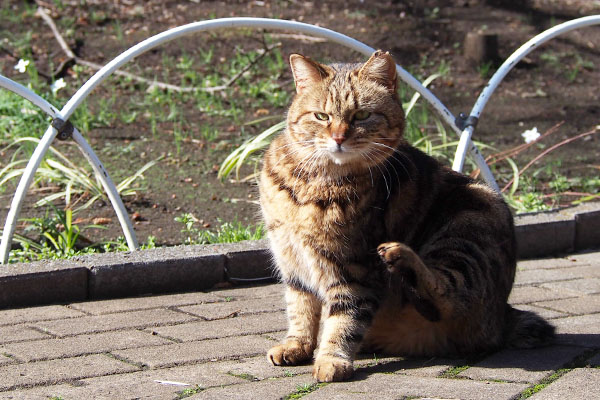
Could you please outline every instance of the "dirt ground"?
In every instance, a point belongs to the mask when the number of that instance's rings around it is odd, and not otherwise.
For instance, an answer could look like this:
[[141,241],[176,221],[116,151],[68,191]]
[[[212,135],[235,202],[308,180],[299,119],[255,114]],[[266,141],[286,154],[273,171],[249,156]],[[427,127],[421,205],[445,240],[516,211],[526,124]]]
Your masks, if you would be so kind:
[[[365,1],[353,0],[344,2],[326,1],[169,1],[87,0],[87,7],[79,7],[79,1],[48,1],[43,3],[60,28],[68,18],[71,22],[69,44],[78,57],[103,65],[136,43],[170,28],[205,19],[238,16],[269,17],[301,21],[338,31],[374,47],[390,51],[400,65],[422,76],[434,73],[442,62],[450,66],[450,73],[431,89],[453,113],[468,113],[490,76],[482,65],[475,65],[464,58],[464,40],[469,31],[497,34],[499,59],[503,60],[531,37],[560,22],[586,15],[600,14],[600,2],[589,0],[561,0],[497,1],[487,0]],[[148,136],[148,121],[137,121],[132,124],[118,123],[84,132],[113,177],[125,177],[154,156],[165,155],[159,165],[145,174],[147,189],[134,198],[125,199],[129,213],[136,216],[135,229],[141,243],[154,234],[158,244],[180,244],[182,225],[174,222],[175,217],[187,211],[211,227],[218,225],[217,219],[254,222],[257,212],[255,187],[250,183],[220,182],[216,176],[216,168],[232,147],[219,141],[188,140],[178,153],[171,134]],[[600,125],[600,26],[583,29],[564,35],[532,53],[508,75],[487,105],[476,131],[475,139],[503,150],[522,143],[521,132],[535,127],[542,133],[560,122],[565,122],[552,137],[552,144]],[[139,57],[129,70],[133,72],[158,68],[162,57],[212,47],[218,57],[231,57],[236,48],[257,48],[262,33],[243,30],[191,35]],[[50,65],[58,66],[65,57],[48,26],[38,16],[27,16],[19,24],[2,20],[1,31],[15,33],[33,32],[31,41],[36,65],[42,72]],[[567,175],[597,173],[600,150],[600,135],[592,135],[561,148],[551,156],[561,162],[561,172]],[[298,52],[320,60],[350,62],[362,61],[365,57],[339,46],[277,32],[284,56]],[[121,233],[110,205],[99,202],[81,218],[104,217],[112,219],[107,230],[97,233],[102,238],[114,238]],[[0,55],[2,74],[12,78],[17,75],[13,68],[18,60],[11,51],[11,44],[4,41]],[[120,88],[109,81],[90,96],[96,99],[117,95],[117,107],[129,99],[120,96]],[[4,221],[13,190],[0,194],[0,221]],[[223,138],[240,137],[242,133],[238,124],[223,124]],[[3,7],[23,14],[25,2],[9,0]],[[290,72],[274,78],[293,91]],[[538,153],[540,149],[523,154],[518,160],[521,166]],[[21,216],[39,215],[29,201]],[[263,112],[269,115],[284,115],[284,108],[272,108]],[[207,122],[201,114],[194,121],[199,125]],[[69,88],[63,95],[67,99],[77,88]],[[62,73],[69,83],[70,75],[68,66]],[[110,34],[117,25],[123,35]],[[129,149],[122,152],[111,153],[111,149]]]

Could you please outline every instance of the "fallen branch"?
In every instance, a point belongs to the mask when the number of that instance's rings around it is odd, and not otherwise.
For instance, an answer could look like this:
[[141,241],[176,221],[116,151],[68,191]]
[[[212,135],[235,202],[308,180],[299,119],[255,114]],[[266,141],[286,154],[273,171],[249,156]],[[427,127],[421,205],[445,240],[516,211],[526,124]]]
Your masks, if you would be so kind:
[[[155,88],[165,89],[183,93],[201,91],[212,93],[225,90],[235,83],[243,74],[249,70],[271,51],[276,48],[281,47],[281,43],[276,43],[259,50],[259,55],[224,84],[219,86],[211,87],[184,87],[149,79],[124,71],[118,70],[114,72],[116,75],[123,76],[136,81],[148,84],[150,89]],[[69,58],[61,63],[53,75],[56,76],[71,62],[96,70],[99,70],[105,66],[81,58],[75,55],[62,36],[53,20],[43,8],[40,1],[37,2],[39,6],[37,12],[44,21],[48,25],[63,51]]]

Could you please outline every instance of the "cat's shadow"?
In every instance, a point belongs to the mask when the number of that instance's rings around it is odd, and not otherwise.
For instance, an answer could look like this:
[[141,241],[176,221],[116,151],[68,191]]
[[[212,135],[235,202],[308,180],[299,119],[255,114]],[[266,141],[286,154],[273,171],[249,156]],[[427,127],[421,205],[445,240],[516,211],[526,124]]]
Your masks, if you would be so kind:
[[394,373],[434,377],[455,377],[468,368],[473,367],[495,369],[521,369],[527,371],[553,371],[566,365],[577,366],[585,366],[587,361],[585,357],[585,349],[600,349],[600,333],[598,334],[559,334],[553,343],[547,346],[533,349],[503,349],[485,354],[478,354],[465,358],[444,358],[440,357],[428,358],[401,358],[375,354],[359,354],[356,359],[356,373],[352,380],[358,381],[363,380],[376,373]]

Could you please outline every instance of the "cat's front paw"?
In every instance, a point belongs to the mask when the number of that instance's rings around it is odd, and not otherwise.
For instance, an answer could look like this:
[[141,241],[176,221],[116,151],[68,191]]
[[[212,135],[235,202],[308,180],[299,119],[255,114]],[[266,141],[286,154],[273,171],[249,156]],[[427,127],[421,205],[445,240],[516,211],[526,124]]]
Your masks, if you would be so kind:
[[268,351],[267,358],[272,364],[277,366],[290,365],[297,365],[312,358],[314,347],[307,343],[302,343],[296,340],[287,340],[285,343],[275,346]]
[[377,252],[386,265],[387,269],[391,272],[395,272],[400,267],[404,265],[408,266],[414,263],[411,262],[416,255],[412,249],[404,244],[397,242],[389,242],[378,245]]
[[314,364],[313,371],[313,377],[319,382],[326,382],[341,381],[349,379],[352,375],[354,371],[352,361],[337,357],[331,356],[321,356],[323,357],[318,357]]

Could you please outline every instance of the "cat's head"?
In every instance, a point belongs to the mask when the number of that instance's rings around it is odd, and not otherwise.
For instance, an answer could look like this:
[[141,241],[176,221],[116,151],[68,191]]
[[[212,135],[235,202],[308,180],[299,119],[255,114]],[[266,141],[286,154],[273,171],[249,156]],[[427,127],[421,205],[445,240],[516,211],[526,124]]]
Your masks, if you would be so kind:
[[396,64],[388,52],[376,51],[365,64],[342,64],[324,65],[298,54],[290,55],[290,63],[294,78],[297,92],[288,113],[287,122],[287,130],[296,159],[300,162],[311,166],[324,168],[340,166],[344,169],[368,168],[381,163],[393,154],[394,150],[402,139],[404,124],[404,115],[401,103],[396,93]]

